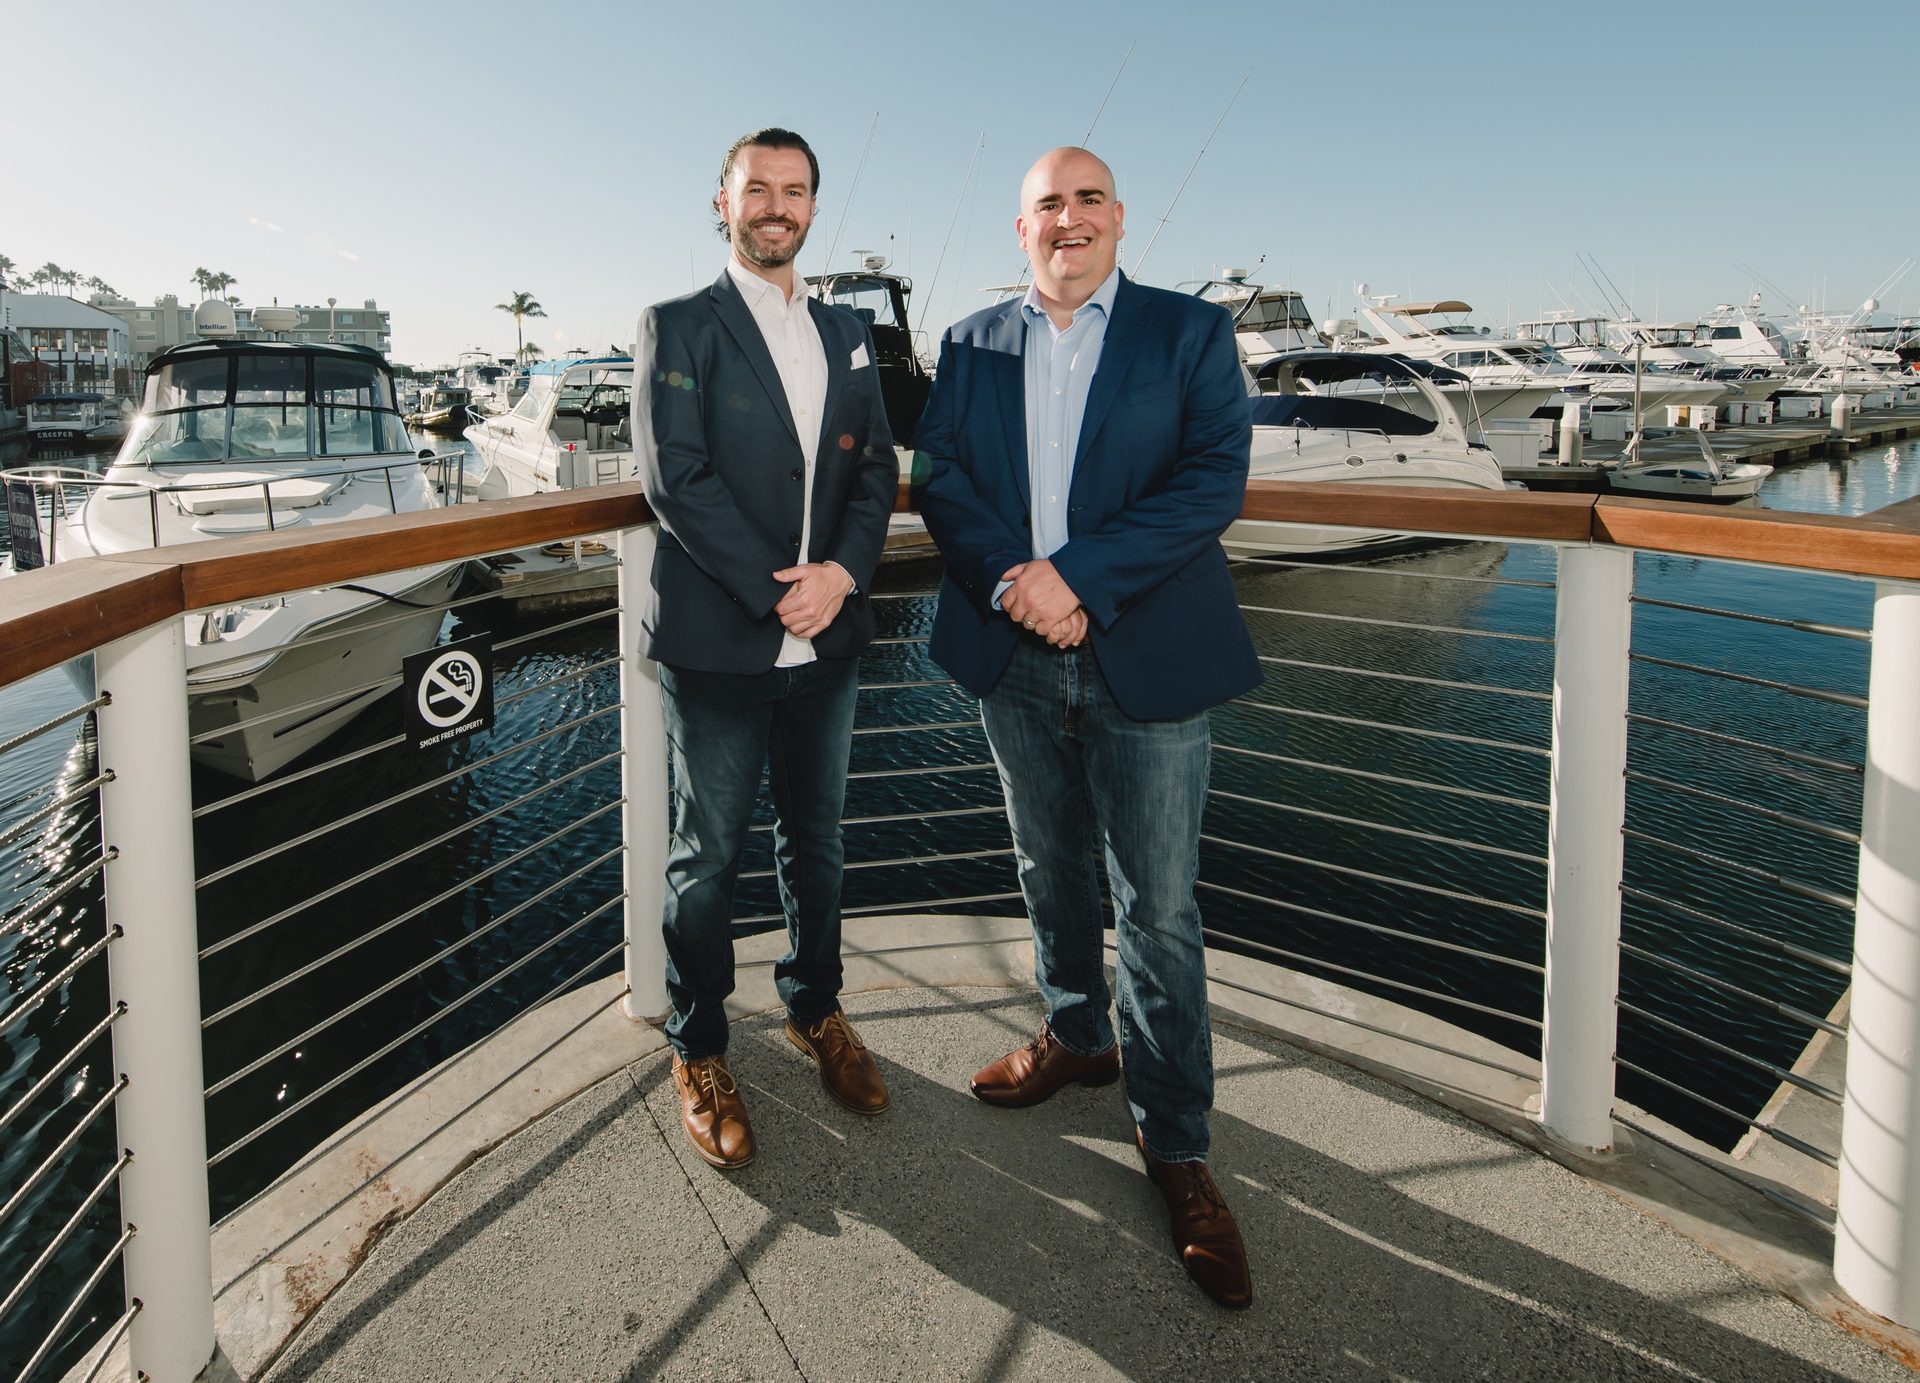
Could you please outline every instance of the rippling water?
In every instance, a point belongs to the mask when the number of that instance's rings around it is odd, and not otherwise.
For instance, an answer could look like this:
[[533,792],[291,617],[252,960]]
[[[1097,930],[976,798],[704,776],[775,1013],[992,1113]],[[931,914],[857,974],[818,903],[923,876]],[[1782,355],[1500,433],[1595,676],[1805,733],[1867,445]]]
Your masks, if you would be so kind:
[[[496,696],[504,700],[493,733],[435,757],[385,751],[304,784],[218,810],[232,783],[196,773],[196,873],[253,861],[200,893],[207,1065],[208,1133],[216,1214],[238,1206],[341,1124],[572,976],[611,973],[620,932],[616,765],[555,780],[617,747],[615,669],[571,676],[613,654],[612,616],[557,635],[482,605],[449,616],[444,638],[491,631],[500,646]],[[1542,924],[1549,703],[1487,689],[1550,690],[1554,600],[1551,552],[1468,543],[1350,566],[1238,568],[1237,583],[1263,654],[1328,666],[1272,665],[1256,702],[1220,710],[1202,903],[1209,926],[1298,957],[1293,963],[1416,1005],[1531,1052],[1539,1013]],[[997,786],[969,698],[939,685],[862,693],[848,815],[908,818],[848,828],[847,909],[890,910],[1014,889],[1003,818],[955,813],[997,802]],[[1847,956],[1852,922],[1846,910],[1750,880],[1756,868],[1850,895],[1855,848],[1666,785],[1630,784],[1629,885],[1828,956]],[[1633,670],[1632,709],[1644,715],[1857,764],[1861,711],[1640,662]],[[1634,616],[1638,652],[1755,677],[1864,694],[1865,645],[1642,605]],[[1850,829],[1859,821],[1859,777],[1635,724],[1630,769]],[[1728,1147],[1741,1126],[1659,1083],[1668,1079],[1746,1114],[1772,1094],[1772,1078],[1625,1013],[1620,1054],[1660,1079],[1621,1073],[1622,1096]],[[1625,923],[1629,945],[1824,1015],[1845,981],[1667,907],[1630,899]],[[1870,619],[1870,589],[1858,582],[1661,557],[1638,559],[1640,595],[1859,627]],[[1623,959],[1623,1000],[1768,1061],[1790,1066],[1809,1033],[1699,978],[1629,953]],[[1761,496],[1771,508],[1858,514],[1920,491],[1920,443],[1779,470]],[[0,1027],[0,1111],[14,1105],[106,1012],[104,972],[92,964],[28,1018]],[[105,1089],[111,1056],[98,1041],[7,1128],[0,1150],[0,1197],[10,1196]],[[0,940],[0,980],[8,1006],[53,974],[103,926],[97,891],[82,889],[45,920]],[[0,852],[0,911],[98,852],[98,814],[88,796]],[[881,582],[902,597],[876,600],[884,638],[862,669],[867,682],[911,682],[938,676],[917,641],[930,627],[932,571],[900,570]],[[80,722],[0,757],[0,832],[48,799],[32,795],[49,781],[85,782],[93,750]],[[90,1178],[51,1177],[0,1230],[0,1262],[24,1263],[76,1206]],[[109,1196],[24,1311],[44,1326],[119,1231]],[[0,742],[78,703],[69,679],[54,671],[0,693]],[[746,860],[737,915],[760,920],[779,912],[763,831]],[[399,710],[391,697],[329,743],[328,755],[395,734]],[[110,1115],[80,1142],[77,1165],[104,1169],[114,1149]],[[111,1279],[74,1335],[95,1331],[120,1310]],[[1314,618],[1327,613],[1480,632],[1450,634]],[[0,1323],[0,1362],[14,1357],[25,1335]],[[1334,716],[1443,733],[1416,738]],[[1427,681],[1384,681],[1341,668],[1404,673]],[[454,765],[498,758],[468,775],[441,783]],[[976,911],[1019,912],[1006,900],[966,905]],[[1479,953],[1421,945],[1407,937],[1434,937]]]

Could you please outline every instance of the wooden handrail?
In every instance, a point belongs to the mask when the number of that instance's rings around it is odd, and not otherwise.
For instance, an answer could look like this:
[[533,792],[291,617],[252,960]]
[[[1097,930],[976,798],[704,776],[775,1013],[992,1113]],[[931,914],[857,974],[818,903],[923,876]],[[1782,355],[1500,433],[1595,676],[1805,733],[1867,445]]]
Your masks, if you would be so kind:
[[[653,519],[640,484],[632,482],[413,514],[395,515],[65,562],[0,583],[0,688],[168,617],[410,568],[637,526]],[[1339,525],[1498,540],[1603,544],[1889,580],[1920,581],[1920,534],[1901,513],[1852,519],[1751,509],[1711,509],[1683,502],[1524,492],[1458,492],[1405,486],[1339,485],[1259,480],[1249,482],[1243,516],[1251,520]],[[903,513],[915,507],[906,481],[901,482],[894,507]]]

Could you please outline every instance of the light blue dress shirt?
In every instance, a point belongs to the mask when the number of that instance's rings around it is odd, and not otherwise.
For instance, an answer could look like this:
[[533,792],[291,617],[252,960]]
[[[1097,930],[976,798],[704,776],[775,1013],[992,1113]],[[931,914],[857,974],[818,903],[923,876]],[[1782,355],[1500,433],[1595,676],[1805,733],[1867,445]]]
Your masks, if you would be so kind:
[[[1025,321],[1024,354],[1032,557],[1049,557],[1068,541],[1068,502],[1078,444],[1091,382],[1098,366],[1120,276],[1117,267],[1077,311],[1064,331],[1056,326],[1045,310],[1036,285],[1030,287],[1020,310]],[[1000,582],[994,594],[996,608],[1009,582]]]

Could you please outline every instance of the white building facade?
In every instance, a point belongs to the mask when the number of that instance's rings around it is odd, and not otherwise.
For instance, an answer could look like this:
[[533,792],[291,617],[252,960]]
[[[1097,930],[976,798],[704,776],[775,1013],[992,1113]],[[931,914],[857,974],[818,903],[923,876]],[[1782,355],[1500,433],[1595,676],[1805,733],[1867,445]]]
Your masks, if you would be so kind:
[[47,372],[42,376],[50,391],[120,393],[129,392],[134,364],[131,334],[128,325],[117,314],[64,295],[0,291],[0,331],[10,331],[25,347],[34,363]]
[[[278,334],[280,339],[306,343],[337,343],[370,346],[387,355],[391,347],[390,310],[379,308],[375,299],[367,299],[359,307],[338,304],[296,307],[301,319],[293,330]],[[198,339],[193,327],[193,306],[182,303],[175,295],[164,295],[148,306],[121,300],[95,299],[98,309],[121,320],[130,333],[135,369],[140,369],[160,351]],[[255,326],[248,306],[235,306],[238,339],[262,339],[269,335]]]

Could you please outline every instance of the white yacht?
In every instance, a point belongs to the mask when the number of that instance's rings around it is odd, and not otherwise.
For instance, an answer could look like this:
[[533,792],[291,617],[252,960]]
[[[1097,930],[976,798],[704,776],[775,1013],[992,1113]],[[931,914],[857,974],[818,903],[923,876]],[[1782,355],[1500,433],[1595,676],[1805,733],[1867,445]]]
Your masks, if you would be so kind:
[[[147,368],[143,409],[119,454],[103,474],[49,466],[14,469],[3,475],[14,549],[2,574],[77,559],[436,508],[440,503],[401,422],[387,365],[375,349],[355,346],[208,339],[162,351]],[[314,747],[389,691],[405,656],[434,645],[465,564],[444,561],[357,583],[192,614],[184,619],[193,760],[238,778],[257,782]]]
[[1717,382],[1727,390],[1725,404],[1765,402],[1780,388],[1781,375],[1761,365],[1736,366],[1702,345],[1700,337],[1705,328],[1698,322],[1649,323],[1629,318],[1608,323],[1609,339],[1616,350],[1630,361],[1638,351],[1641,361],[1672,373],[1690,374]]
[[473,498],[492,499],[530,495],[630,479],[634,476],[630,417],[633,359],[619,356],[540,362],[526,370],[527,388],[510,412],[481,418],[463,431],[486,467]]
[[[1470,442],[1466,428],[1441,394],[1441,385],[1465,381],[1392,356],[1334,352],[1322,349],[1277,355],[1255,371],[1250,478],[1345,484],[1403,485],[1437,489],[1498,491],[1505,488],[1500,465],[1489,447]],[[1236,521],[1221,539],[1230,555],[1324,555],[1376,549],[1410,540],[1405,533],[1330,527],[1275,528]],[[1358,382],[1372,386],[1367,396],[1342,391],[1341,387]]]
[[1698,446],[1699,458],[1640,460],[1643,437],[1638,434],[1629,439],[1628,451],[1617,467],[1606,473],[1608,491],[1659,498],[1700,500],[1719,503],[1732,503],[1752,498],[1774,467],[1761,463],[1720,461],[1705,432],[1686,428]]
[[1726,364],[1741,367],[1754,367],[1783,374],[1790,372],[1801,361],[1796,346],[1776,323],[1758,312],[1759,295],[1755,293],[1746,305],[1718,304],[1699,324],[1696,343]]
[[[1375,349],[1430,360],[1468,375],[1477,393],[1523,381],[1552,386],[1561,391],[1588,391],[1593,399],[1618,407],[1632,407],[1636,395],[1631,363],[1609,362],[1606,368],[1576,369],[1543,340],[1494,334],[1489,328],[1474,327],[1465,320],[1472,306],[1456,299],[1394,305],[1394,295],[1376,295],[1359,306],[1359,313],[1380,343]],[[1689,376],[1642,377],[1639,392],[1642,409],[1650,411],[1673,405],[1710,405],[1725,397],[1726,391],[1714,383]]]
[[23,425],[30,444],[104,448],[119,443],[125,437],[132,410],[128,401],[97,392],[62,392],[41,395],[23,404]]
[[1219,303],[1230,312],[1242,357],[1249,368],[1255,370],[1279,354],[1322,347],[1325,342],[1302,295],[1290,288],[1252,283],[1250,269],[1227,268],[1218,279],[1179,285],[1208,301]]

